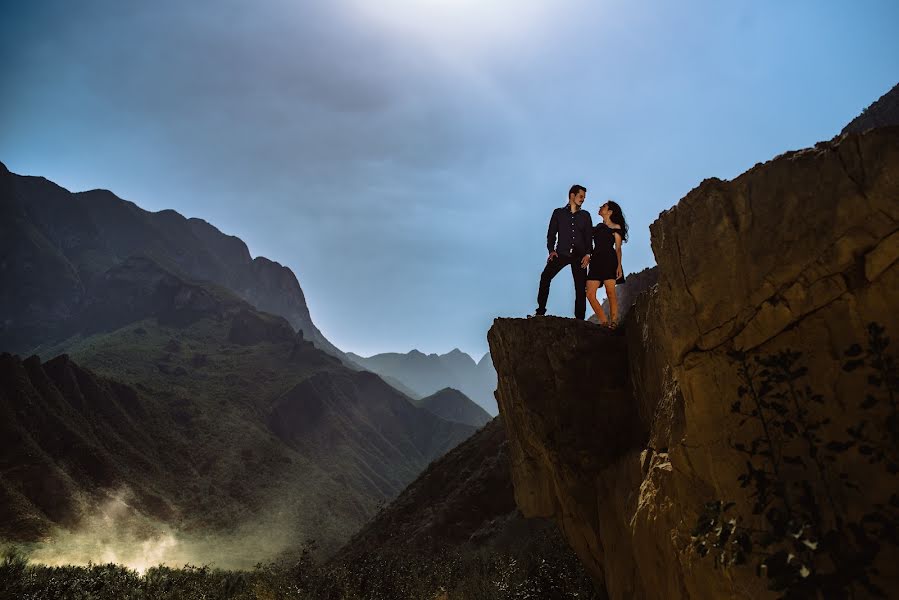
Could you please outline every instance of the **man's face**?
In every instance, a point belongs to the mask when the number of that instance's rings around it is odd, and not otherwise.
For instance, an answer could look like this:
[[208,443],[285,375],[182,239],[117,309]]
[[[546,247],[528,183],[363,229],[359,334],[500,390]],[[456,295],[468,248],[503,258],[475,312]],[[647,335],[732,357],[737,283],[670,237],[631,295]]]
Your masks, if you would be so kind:
[[585,201],[585,196],[586,194],[584,190],[580,190],[575,194],[570,196],[570,198],[573,198],[575,204],[579,209]]

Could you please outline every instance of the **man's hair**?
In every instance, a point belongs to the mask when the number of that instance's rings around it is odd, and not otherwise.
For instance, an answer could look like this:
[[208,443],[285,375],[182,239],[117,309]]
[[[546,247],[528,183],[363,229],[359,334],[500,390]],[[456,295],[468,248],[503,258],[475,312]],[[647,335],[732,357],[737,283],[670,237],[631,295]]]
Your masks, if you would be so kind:
[[582,190],[585,194],[587,190],[585,187],[580,185],[574,184],[576,185],[571,186],[571,187],[569,191],[569,198],[570,196],[578,194]]

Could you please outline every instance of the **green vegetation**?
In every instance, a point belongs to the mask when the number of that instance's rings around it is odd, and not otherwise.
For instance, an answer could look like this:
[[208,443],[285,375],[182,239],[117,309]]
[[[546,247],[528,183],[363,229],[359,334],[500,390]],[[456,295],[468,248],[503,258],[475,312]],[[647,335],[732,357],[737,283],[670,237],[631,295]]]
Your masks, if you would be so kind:
[[883,574],[885,548],[899,546],[899,410],[899,375],[894,357],[887,353],[890,341],[881,325],[870,323],[866,349],[855,343],[844,354],[843,371],[857,374],[858,403],[843,406],[812,390],[799,352],[785,350],[770,356],[750,357],[742,353],[734,354],[742,384],[731,409],[750,438],[731,441],[732,448],[745,457],[745,470],[738,479],[753,504],[747,516],[736,503],[713,500],[704,506],[692,535],[694,546],[701,556],[713,555],[716,565],[728,568],[755,561],[757,574],[767,579],[769,589],[789,599],[824,598],[888,597],[877,581]]
[[[47,360],[63,349],[73,361],[86,400],[57,401],[54,391],[42,398],[40,390],[56,384],[48,378],[40,387],[26,386],[10,397],[24,398],[15,418],[6,423],[9,445],[16,438],[30,445],[28,452],[14,453],[17,469],[45,473],[61,463],[69,470],[73,492],[81,492],[101,507],[109,496],[128,495],[128,506],[191,537],[198,532],[237,539],[248,530],[254,539],[284,539],[284,550],[294,550],[287,535],[320,539],[323,553],[335,551],[374,514],[377,503],[394,497],[434,458],[469,435],[474,428],[446,422],[417,407],[377,378],[352,371],[299,337],[266,339],[249,345],[231,342],[236,318],[217,318],[214,314],[174,325],[153,316],[119,328],[67,341],[62,345],[39,352]],[[60,522],[45,519],[44,512],[24,506],[13,518],[38,517],[45,533]],[[268,316],[259,312],[248,324],[265,334]],[[65,506],[71,522],[93,516]],[[4,482],[14,493],[28,485],[25,480]],[[253,555],[262,560],[277,559],[281,548],[275,554]],[[57,442],[61,429],[66,431],[66,449]],[[11,530],[8,539],[24,539]],[[52,460],[41,459],[46,451]]]
[[154,567],[141,574],[116,564],[54,567],[29,564],[24,555],[9,550],[0,564],[0,598],[31,600],[76,599],[81,600],[192,600],[208,599],[333,600],[508,600],[576,598],[590,600],[599,597],[578,562],[570,552],[526,556],[480,552],[444,552],[434,556],[411,553],[367,553],[341,563],[318,565],[314,559],[314,544],[306,546],[300,560],[293,564],[279,563],[259,564],[251,571],[231,571],[187,565],[181,568]]
[[[264,530],[271,519],[260,519],[260,515],[283,515],[280,522],[272,523],[271,530],[290,529],[332,541],[328,549],[334,549],[364,522],[382,496],[334,480],[333,473],[348,473],[349,482],[356,483],[339,458],[287,446],[265,424],[273,400],[314,373],[343,369],[309,344],[303,344],[291,359],[292,342],[267,342],[246,346],[227,342],[231,319],[200,318],[186,327],[167,326],[150,317],[115,330],[68,341],[65,350],[75,363],[102,377],[131,386],[139,395],[135,409],[129,411],[130,425],[137,433],[124,443],[145,442],[134,450],[106,445],[125,427],[123,421],[104,422],[98,413],[87,413],[87,427],[79,427],[79,435],[89,428],[96,433],[98,452],[121,473],[110,487],[115,491],[120,484],[138,492],[141,498],[160,497],[162,506],[173,505],[182,510],[191,530],[227,531],[248,522]],[[81,479],[76,481],[92,493],[97,489]],[[336,510],[322,510],[336,498]],[[45,360],[56,355],[51,351],[40,353]],[[158,515],[167,521],[167,509]]]

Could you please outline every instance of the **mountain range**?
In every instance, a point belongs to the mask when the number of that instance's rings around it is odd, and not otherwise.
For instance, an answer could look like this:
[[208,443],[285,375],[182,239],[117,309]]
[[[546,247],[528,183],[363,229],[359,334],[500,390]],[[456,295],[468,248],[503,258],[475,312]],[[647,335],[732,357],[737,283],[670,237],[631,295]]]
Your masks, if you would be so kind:
[[200,218],[186,218],[172,209],[152,213],[103,189],[73,193],[42,177],[14,175],[0,162],[0,315],[0,349],[26,355],[51,341],[63,340],[78,330],[107,271],[132,256],[145,256],[182,279],[213,282],[260,310],[281,316],[319,348],[342,359],[342,353],[328,341],[313,323],[300,285],[291,269],[263,257],[252,258],[245,243],[235,236],[227,235]]
[[[17,176],[0,166],[0,273],[3,319],[0,331],[1,536],[8,540],[35,541],[107,514],[111,502],[122,519],[114,528],[135,531],[131,544],[163,531],[210,536],[252,530],[269,551],[282,550],[313,536],[324,553],[332,552],[435,459],[474,433],[476,426],[436,416],[373,373],[360,370],[324,338],[311,321],[299,284],[289,269],[260,257],[250,260],[245,244],[198,219],[186,219],[173,211],[148,212],[103,190],[75,195],[42,178]],[[465,408],[467,399],[454,396]]]
[[496,374],[490,354],[486,354],[477,362],[469,355],[457,349],[444,354],[425,354],[417,350],[412,350],[407,353],[381,353],[366,358],[353,353],[346,353],[350,360],[364,368],[381,375],[391,382],[397,382],[417,398],[427,396],[447,387],[459,390],[483,408],[490,415],[497,415],[497,407],[493,393],[496,388]]
[[416,401],[416,404],[428,410],[434,414],[446,420],[479,427],[483,426],[491,420],[491,416],[482,408],[458,390],[451,388],[445,388],[431,395]]

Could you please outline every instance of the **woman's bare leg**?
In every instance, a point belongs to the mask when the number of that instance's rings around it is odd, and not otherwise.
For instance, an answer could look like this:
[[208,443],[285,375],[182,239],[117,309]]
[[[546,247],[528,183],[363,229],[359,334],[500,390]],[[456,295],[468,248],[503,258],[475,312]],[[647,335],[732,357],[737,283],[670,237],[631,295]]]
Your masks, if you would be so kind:
[[609,303],[610,317],[610,322],[613,326],[617,325],[618,315],[618,304],[616,290],[616,281],[613,279],[603,281]]
[[586,291],[588,301],[593,309],[600,323],[606,323],[607,319],[599,301],[597,299],[597,293],[600,282],[595,280],[588,280]]

